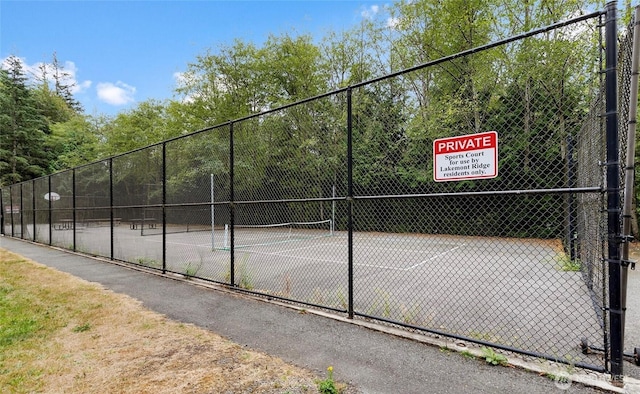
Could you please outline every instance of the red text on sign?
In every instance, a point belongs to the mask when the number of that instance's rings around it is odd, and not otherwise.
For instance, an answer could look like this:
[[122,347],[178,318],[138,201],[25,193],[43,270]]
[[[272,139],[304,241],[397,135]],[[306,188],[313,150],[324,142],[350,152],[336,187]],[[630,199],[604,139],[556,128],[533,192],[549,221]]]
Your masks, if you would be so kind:
[[490,134],[485,134],[480,136],[470,137],[465,137],[458,139],[451,139],[444,141],[438,141],[436,144],[436,154],[448,153],[455,152],[473,150],[495,148],[496,146],[496,137],[494,133]]

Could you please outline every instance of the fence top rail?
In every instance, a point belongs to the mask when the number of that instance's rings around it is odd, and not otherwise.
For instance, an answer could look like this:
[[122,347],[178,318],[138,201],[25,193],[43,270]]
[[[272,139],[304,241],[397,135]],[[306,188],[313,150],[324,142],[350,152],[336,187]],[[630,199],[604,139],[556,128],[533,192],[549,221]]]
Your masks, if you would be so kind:
[[[469,49],[455,54],[446,56],[392,73],[364,81],[318,95],[287,104],[281,106],[245,116],[219,124],[203,128],[189,133],[164,140],[159,142],[77,166],[71,169],[67,169],[53,173],[56,174],[61,173],[103,162],[107,162],[113,159],[154,147],[162,146],[169,142],[185,138],[202,133],[263,116],[327,97],[348,91],[357,88],[429,67],[501,46],[530,37],[588,20],[597,18],[608,13],[605,9],[589,13],[532,30],[487,44]],[[30,182],[32,180],[27,180],[14,185],[18,185],[22,183]],[[51,176],[50,174],[39,178]],[[13,186],[13,185],[8,185],[4,187]]]

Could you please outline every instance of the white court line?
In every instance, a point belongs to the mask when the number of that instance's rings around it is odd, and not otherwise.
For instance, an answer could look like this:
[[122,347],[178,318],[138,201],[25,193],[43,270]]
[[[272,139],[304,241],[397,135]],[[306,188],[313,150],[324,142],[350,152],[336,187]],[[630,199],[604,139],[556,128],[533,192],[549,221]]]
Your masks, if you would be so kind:
[[[167,241],[166,244],[181,245],[185,246],[200,247],[210,247],[210,245],[209,243],[205,244],[195,244],[189,243],[173,242]],[[145,241],[148,242],[162,243],[162,241],[155,240],[149,239]]]
[[274,256],[292,258],[300,259],[305,260],[309,260],[317,262],[323,262],[335,264],[347,264],[347,262],[345,261],[328,260],[315,258],[297,256],[285,255],[278,253],[265,252],[255,251],[248,251],[248,253],[252,253],[259,254]]
[[320,244],[318,245],[311,245],[303,247],[292,249],[285,250],[279,251],[282,253],[296,251],[300,250],[304,250],[314,248],[318,246],[324,246],[322,247],[331,246],[335,246],[335,244]]
[[406,270],[410,270],[425,264],[428,262],[440,257],[446,254],[454,251],[466,245],[465,243],[462,244],[449,250],[447,250],[429,258],[419,263],[414,265],[407,268],[404,269]]
[[[353,265],[363,267],[380,269],[396,271],[408,271],[419,266],[424,264],[432,260],[442,256],[450,252],[460,248],[466,244],[464,244],[459,246],[441,253],[419,263],[409,267],[398,267],[379,265],[356,263]],[[344,265],[349,264],[345,261],[326,260],[315,258],[288,255],[280,253],[265,252],[255,251],[248,252],[258,254],[296,259],[307,260],[318,262],[324,262],[336,264],[342,264]]]
[[[355,245],[356,249],[360,249],[369,251],[378,250],[382,250],[391,252],[398,251],[396,252],[415,253],[420,253],[425,251],[421,249],[409,249],[397,248],[375,247],[371,247],[359,245]],[[302,250],[310,249],[318,247],[335,246],[337,244],[333,243],[331,244],[315,244],[293,249],[284,250],[281,252],[288,252]],[[452,246],[456,244],[454,244],[447,244]],[[454,248],[449,250],[454,250],[458,247]],[[423,262],[419,264],[423,264]]]
[[[400,271],[408,271],[423,265],[431,261],[463,247],[466,246],[466,242],[460,245],[440,253],[418,263],[408,267],[398,267],[379,265],[356,263],[353,265],[364,267]],[[249,253],[291,258],[336,264],[347,264],[346,261],[329,260],[291,255],[283,254],[289,252],[308,249],[315,246],[303,247],[281,251],[277,253],[271,252],[265,252],[250,250],[246,251]],[[185,243],[173,242],[167,242],[167,244],[171,244],[188,246],[209,247],[209,244],[197,244],[197,245]],[[162,241],[148,240],[148,242],[160,242]],[[325,244],[325,246],[331,245],[333,244]]]

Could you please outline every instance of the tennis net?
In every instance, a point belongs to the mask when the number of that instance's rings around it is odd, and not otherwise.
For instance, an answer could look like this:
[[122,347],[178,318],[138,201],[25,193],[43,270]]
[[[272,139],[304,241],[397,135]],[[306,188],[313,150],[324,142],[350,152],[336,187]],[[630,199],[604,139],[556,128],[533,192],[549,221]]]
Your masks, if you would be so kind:
[[[253,225],[234,225],[234,248],[243,248],[265,246],[273,245],[288,242],[292,242],[322,238],[332,236],[334,231],[332,219],[326,220],[311,222],[295,222],[271,224]],[[224,240],[222,249],[228,250],[231,246],[231,233],[229,225],[225,225],[224,232]]]

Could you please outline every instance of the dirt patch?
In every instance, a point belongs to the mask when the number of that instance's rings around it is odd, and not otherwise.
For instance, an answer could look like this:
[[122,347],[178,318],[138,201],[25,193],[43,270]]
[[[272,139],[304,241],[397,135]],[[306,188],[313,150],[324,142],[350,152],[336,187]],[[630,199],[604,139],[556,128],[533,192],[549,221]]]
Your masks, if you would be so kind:
[[[142,307],[139,301],[28,260],[0,249],[0,284],[10,285],[19,283],[22,287],[34,289],[33,302],[41,304],[52,317],[49,321],[53,328],[36,336],[19,351],[3,356],[3,372],[8,371],[35,381],[21,383],[27,391],[76,393],[99,392],[138,393],[316,393],[318,377],[308,370],[287,364],[281,360],[243,347],[208,331],[189,324],[178,323]],[[17,368],[23,368],[22,376]],[[5,261],[12,261],[8,267]]]

